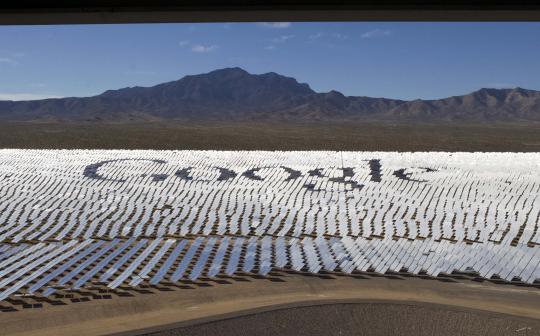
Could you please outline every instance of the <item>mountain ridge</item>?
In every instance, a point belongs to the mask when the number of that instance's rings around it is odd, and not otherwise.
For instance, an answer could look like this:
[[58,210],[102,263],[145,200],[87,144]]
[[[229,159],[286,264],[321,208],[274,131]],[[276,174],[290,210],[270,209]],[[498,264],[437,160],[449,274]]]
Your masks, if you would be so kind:
[[256,75],[236,67],[215,70],[205,74],[189,75],[177,80],[148,87],[137,86],[106,91],[96,96],[79,98],[73,97],[26,101],[0,101],[0,120],[75,120],[98,121],[179,120],[263,120],[286,121],[361,120],[368,119],[398,121],[540,121],[540,91],[529,90],[518,87],[511,89],[483,88],[465,95],[429,100],[405,100],[359,96],[346,96],[335,90],[322,93],[314,92],[307,83],[300,83],[295,79],[272,72]]

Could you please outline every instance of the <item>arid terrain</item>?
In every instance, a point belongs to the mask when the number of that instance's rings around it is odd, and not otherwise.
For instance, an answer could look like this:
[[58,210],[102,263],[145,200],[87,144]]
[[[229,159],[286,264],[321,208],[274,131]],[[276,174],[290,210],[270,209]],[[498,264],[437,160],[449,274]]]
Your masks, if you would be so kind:
[[[332,327],[338,317],[347,323],[341,327],[342,334],[377,335],[392,334],[402,325],[402,335],[528,335],[537,335],[540,330],[540,291],[534,287],[495,284],[490,282],[477,282],[458,277],[434,280],[394,275],[358,274],[354,276],[324,275],[316,276],[276,272],[268,279],[246,275],[220,279],[221,283],[207,279],[181,285],[160,286],[161,290],[151,288],[145,295],[128,289],[134,296],[99,300],[56,306],[47,305],[40,309],[27,309],[17,312],[0,314],[0,323],[5,333],[11,335],[101,335],[105,334],[124,335],[204,335],[220,329],[226,330],[224,335],[249,335],[255,332],[265,335],[272,331],[287,335],[298,334],[291,331],[301,325],[314,335],[339,334],[340,329]],[[342,315],[336,311],[342,308],[334,306],[332,312],[325,312],[329,318],[321,322],[320,318],[325,311],[316,308],[293,310],[294,314],[273,313],[259,314],[263,312],[301,306],[328,304],[355,303],[356,307],[347,306]],[[358,312],[366,315],[351,317]],[[318,315],[319,321],[311,325]],[[344,316],[350,316],[350,320],[344,320]],[[239,319],[230,319],[247,315]]]
[[340,300],[323,302],[301,303],[285,307],[273,307],[263,311],[254,311],[241,315],[209,322],[205,322],[153,332],[141,334],[150,336],[197,335],[325,335],[448,335],[487,335],[535,334],[538,329],[538,321],[529,319],[513,318],[507,315],[464,309],[458,309],[454,307],[413,302],[403,303],[391,301],[369,302],[371,301]]
[[535,152],[540,151],[540,123],[532,122],[510,123],[400,123],[381,122],[282,123],[244,122],[170,122],[100,123],[96,122],[60,123],[32,122],[0,122],[0,148],[76,149],[198,149],[237,150],[327,150],[370,151],[440,151]]

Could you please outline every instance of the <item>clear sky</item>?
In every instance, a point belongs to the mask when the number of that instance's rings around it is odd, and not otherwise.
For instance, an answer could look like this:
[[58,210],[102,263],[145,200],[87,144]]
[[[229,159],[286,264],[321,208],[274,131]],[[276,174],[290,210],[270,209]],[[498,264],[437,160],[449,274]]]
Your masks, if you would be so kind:
[[107,90],[131,86],[148,86],[181,78],[185,75],[202,73],[220,68],[237,66],[257,74],[271,71],[290,76],[307,83],[316,91],[323,92],[335,89],[347,95],[355,95],[409,99],[422,98],[426,99],[465,94],[483,87],[521,87],[540,90],[540,23],[390,23],[386,22],[356,23],[254,23],[98,25],[46,26],[0,26],[0,100],[95,95]]

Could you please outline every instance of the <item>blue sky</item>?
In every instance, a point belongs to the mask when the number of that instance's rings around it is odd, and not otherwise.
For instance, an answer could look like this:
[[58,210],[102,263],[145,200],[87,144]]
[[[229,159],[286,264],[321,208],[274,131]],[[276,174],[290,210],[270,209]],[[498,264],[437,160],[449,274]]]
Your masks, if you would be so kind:
[[345,94],[406,99],[431,99],[463,94],[485,87],[521,87],[540,90],[540,23],[395,23],[381,22],[283,23],[150,24],[128,25],[16,26],[0,26],[0,99],[32,99],[45,97],[88,96],[98,94],[106,90],[130,86],[148,86],[181,78],[185,75],[203,73],[219,68],[238,66],[257,74],[273,71],[306,82],[316,91],[323,92],[335,89]]

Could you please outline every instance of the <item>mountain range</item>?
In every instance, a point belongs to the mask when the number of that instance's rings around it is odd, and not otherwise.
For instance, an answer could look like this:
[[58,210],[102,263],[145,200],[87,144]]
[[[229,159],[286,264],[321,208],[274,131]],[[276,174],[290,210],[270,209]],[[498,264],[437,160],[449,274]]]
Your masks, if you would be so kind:
[[540,92],[521,88],[507,89],[481,89],[466,95],[434,100],[403,100],[357,96],[346,96],[336,91],[317,93],[304,83],[300,83],[293,78],[280,75],[273,72],[257,75],[251,74],[240,68],[226,68],[203,74],[186,76],[179,80],[148,87],[131,87],[115,90],[109,90],[99,95],[79,98],[74,97],[26,101],[0,101],[0,120],[30,121],[35,120],[74,121],[133,121],[156,120],[252,120],[297,121],[365,120],[416,121],[540,121]]

